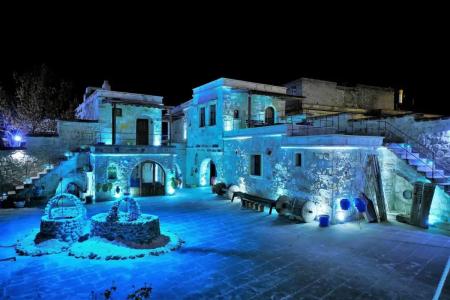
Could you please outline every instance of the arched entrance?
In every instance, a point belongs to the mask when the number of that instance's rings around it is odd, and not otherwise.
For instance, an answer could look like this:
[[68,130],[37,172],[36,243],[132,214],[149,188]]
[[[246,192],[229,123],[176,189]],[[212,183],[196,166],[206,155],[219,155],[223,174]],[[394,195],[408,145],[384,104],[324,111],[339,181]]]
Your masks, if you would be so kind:
[[217,176],[217,171],[215,163],[209,158],[204,160],[203,160],[200,166],[200,186],[213,185]]
[[130,186],[131,194],[135,196],[144,196],[165,195],[165,187],[166,175],[164,170],[162,166],[154,161],[148,160],[140,163],[134,168],[131,174],[130,179]]
[[265,124],[268,125],[273,125],[275,121],[275,113],[274,108],[269,106],[265,110]]

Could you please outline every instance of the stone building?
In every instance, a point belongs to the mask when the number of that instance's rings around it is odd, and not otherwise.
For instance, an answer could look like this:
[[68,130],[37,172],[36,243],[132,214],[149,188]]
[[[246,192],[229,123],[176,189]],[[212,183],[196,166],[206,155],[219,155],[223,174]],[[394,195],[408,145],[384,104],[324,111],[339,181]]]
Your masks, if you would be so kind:
[[[334,220],[339,209],[339,200],[344,198],[353,199],[364,193],[372,200],[385,203],[388,213],[409,213],[414,195],[414,184],[418,182],[432,183],[436,186],[430,212],[429,223],[449,224],[450,198],[446,192],[449,185],[450,119],[396,110],[396,94],[394,89],[359,85],[345,86],[332,82],[303,78],[278,86],[221,78],[193,89],[193,98],[175,107],[163,106],[162,97],[113,91],[107,82],[100,88],[87,88],[83,103],[76,109],[77,121],[58,121],[58,134],[51,137],[28,137],[28,147],[24,154],[34,158],[36,167],[50,158],[42,154],[42,149],[51,148],[52,167],[28,184],[32,186],[44,186],[44,193],[51,194],[59,189],[66,190],[73,184],[79,185],[81,197],[92,197],[94,201],[109,200],[128,190],[135,196],[176,194],[176,188],[207,186],[219,182],[238,186],[241,191],[272,199],[285,196],[302,201],[313,201],[317,206],[320,213],[330,214]],[[15,182],[15,187],[9,196],[20,195],[28,185]],[[12,163],[12,152],[1,158],[2,164]],[[378,183],[383,187],[381,192],[375,188]],[[57,161],[64,153],[67,159]]]

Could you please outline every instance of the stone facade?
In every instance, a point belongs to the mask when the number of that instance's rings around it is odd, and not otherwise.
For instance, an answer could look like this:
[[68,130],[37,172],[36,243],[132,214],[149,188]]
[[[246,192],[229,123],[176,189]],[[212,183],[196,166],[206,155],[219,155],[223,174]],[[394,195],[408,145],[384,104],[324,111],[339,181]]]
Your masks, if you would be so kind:
[[[315,147],[310,147],[296,144],[288,138],[280,136],[275,137],[270,136],[259,136],[243,140],[235,139],[226,141],[224,156],[224,179],[227,184],[235,184],[239,186],[241,191],[275,200],[284,195],[302,202],[309,200],[315,203],[319,209],[320,214],[333,214],[338,205],[338,199],[347,198],[356,198],[364,189],[365,182],[363,173],[366,162],[367,155],[376,152],[376,143],[373,148],[361,147],[327,145]],[[262,158],[262,176],[253,176],[250,172],[250,156],[258,153]],[[296,165],[295,154],[301,154],[301,166]],[[337,138],[329,135],[329,141]]]
[[306,78],[302,78],[286,84],[289,90],[289,94],[305,97],[302,102],[305,104],[315,104],[324,106],[335,107],[360,109],[371,110],[379,109],[388,110],[394,110],[394,89],[363,85],[347,86],[343,86],[339,85],[335,82]]
[[[367,189],[365,173],[368,155],[376,155],[380,163],[383,189],[389,212],[407,212],[411,205],[411,193],[414,182],[428,180],[382,146],[384,139],[373,132],[380,129],[380,121],[387,122],[399,131],[415,138],[407,143],[435,152],[435,161],[446,170],[450,170],[450,119],[423,120],[416,115],[382,118],[370,118],[360,124],[351,120],[364,117],[368,110],[380,110],[392,116],[395,102],[393,89],[359,85],[344,86],[331,82],[304,78],[288,83],[285,87],[221,78],[193,89],[192,99],[170,110],[170,134],[173,145],[161,148],[163,115],[162,97],[110,91],[108,84],[101,89],[88,88],[85,100],[77,109],[77,115],[83,122],[58,122],[59,137],[49,137],[46,146],[37,141],[30,144],[30,149],[53,148],[57,154],[80,145],[91,144],[90,153],[84,165],[90,166],[92,194],[97,200],[110,200],[129,187],[133,169],[144,162],[153,162],[164,170],[164,193],[173,194],[176,183],[182,182],[191,187],[209,185],[213,180],[236,185],[243,191],[274,199],[282,195],[303,201],[309,200],[317,204],[321,213],[335,214],[337,201],[342,198],[354,198]],[[447,222],[450,204],[449,195],[438,189],[432,204],[430,218]],[[149,146],[137,146],[137,119],[148,119]],[[250,174],[252,155],[260,155],[262,173],[259,177]],[[81,163],[66,166],[72,172],[64,173],[77,179]],[[113,107],[118,110],[115,117],[116,145],[112,145]],[[288,105],[297,107],[297,115],[287,117]],[[296,164],[296,154],[301,156],[301,166]],[[308,124],[292,124],[292,120],[303,123],[308,118]],[[115,176],[107,176],[110,169],[114,169]],[[3,177],[10,173],[6,167]]]
[[[141,163],[147,161],[154,161],[164,169],[166,186],[165,187],[167,194],[171,194],[171,187],[168,183],[176,176],[177,170],[177,165],[181,165],[183,162],[176,153],[176,149],[170,148],[166,148],[166,153],[161,149],[147,148],[143,147],[144,151],[138,154],[124,153],[99,153],[96,149],[92,156],[92,161],[95,177],[95,198],[97,201],[110,200],[114,198],[116,194],[116,188],[120,187],[121,193],[130,187],[130,178],[134,168]],[[117,170],[117,176],[113,179],[108,178],[107,170],[109,166],[114,166]]]

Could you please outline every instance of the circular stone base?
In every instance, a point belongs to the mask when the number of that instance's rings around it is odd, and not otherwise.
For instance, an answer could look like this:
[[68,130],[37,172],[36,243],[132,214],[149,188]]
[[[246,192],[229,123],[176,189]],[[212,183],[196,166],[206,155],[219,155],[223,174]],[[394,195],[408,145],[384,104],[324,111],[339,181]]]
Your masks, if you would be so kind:
[[51,254],[55,254],[67,251],[71,243],[66,242],[55,239],[45,239],[40,233],[39,229],[35,228],[16,243],[16,252],[20,255],[35,256],[39,256]]
[[50,219],[47,215],[43,215],[41,219],[40,228],[40,232],[42,236],[51,239],[57,239],[63,242],[75,242],[79,239],[82,234],[84,223],[82,216],[79,216],[71,218],[62,218]]
[[132,248],[118,241],[110,241],[104,238],[96,236],[92,237],[81,243],[77,243],[72,245],[69,251],[69,255],[77,258],[103,260],[120,260],[141,258],[147,255],[160,255],[177,249],[181,247],[182,243],[184,243],[177,235],[167,231],[163,231],[160,236],[152,240],[152,242],[148,244],[140,244],[138,248]]
[[113,240],[125,243],[131,246],[135,244],[141,245],[150,244],[152,240],[160,236],[160,228],[159,219],[157,216],[146,214],[141,214],[137,220],[131,221],[127,220],[127,214],[123,213],[119,213],[119,217],[118,220],[113,222],[107,221],[107,212],[94,215],[91,219],[91,236],[96,236],[105,238],[111,241]]

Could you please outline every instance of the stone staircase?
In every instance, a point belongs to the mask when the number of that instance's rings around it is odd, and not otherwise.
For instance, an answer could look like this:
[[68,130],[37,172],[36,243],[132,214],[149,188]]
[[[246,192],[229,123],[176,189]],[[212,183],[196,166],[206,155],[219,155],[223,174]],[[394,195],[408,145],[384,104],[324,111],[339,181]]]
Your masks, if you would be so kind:
[[21,184],[17,184],[14,188],[0,195],[2,201],[9,200],[13,201],[19,199],[24,198],[26,192],[31,190],[35,187],[36,183],[48,174],[52,173],[55,170],[63,165],[63,164],[76,154],[73,152],[68,152],[57,160],[53,160],[52,163],[47,163],[42,166],[42,170],[32,175],[35,176],[26,177]]
[[443,189],[446,193],[450,194],[450,176],[446,175],[445,170],[439,168],[432,159],[427,158],[424,154],[420,153],[413,148],[410,144],[402,143],[387,143],[386,147],[400,158],[407,162],[410,166],[414,168],[432,182],[435,183]]

